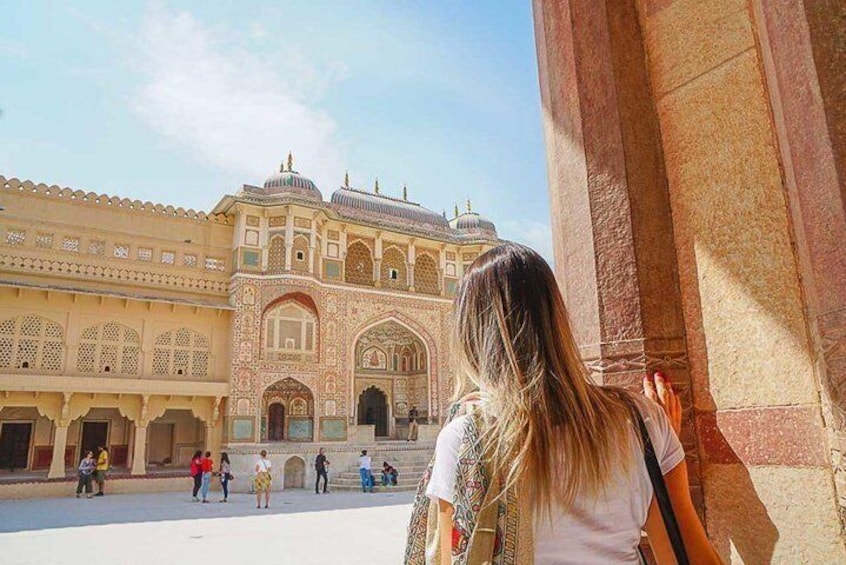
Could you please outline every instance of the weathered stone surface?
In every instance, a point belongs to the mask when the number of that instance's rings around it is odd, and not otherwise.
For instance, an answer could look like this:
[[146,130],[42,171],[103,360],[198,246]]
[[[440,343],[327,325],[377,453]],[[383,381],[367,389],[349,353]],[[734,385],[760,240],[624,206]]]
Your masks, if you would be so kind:
[[705,501],[710,537],[718,551],[727,562],[754,564],[769,563],[791,565],[798,563],[820,565],[846,562],[846,555],[841,536],[840,525],[833,499],[833,487],[829,470],[824,468],[808,468],[729,465],[708,465],[705,470]]
[[659,99],[668,92],[704,74],[740,53],[753,47],[754,39],[745,0],[676,0],[657,2],[641,2],[648,5],[641,12],[646,14],[645,36],[649,54],[655,95]]
[[789,233],[787,209],[756,54],[748,52],[669,95],[658,104],[671,197],[689,340],[691,359],[695,403],[702,409],[811,403],[817,400],[796,266]]

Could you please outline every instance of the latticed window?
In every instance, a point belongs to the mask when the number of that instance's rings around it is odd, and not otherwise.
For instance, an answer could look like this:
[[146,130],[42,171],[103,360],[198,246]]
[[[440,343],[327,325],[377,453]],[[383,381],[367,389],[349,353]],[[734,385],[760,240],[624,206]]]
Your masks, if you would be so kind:
[[129,256],[129,246],[121,244],[116,244],[113,251],[114,257],[123,259],[127,259]]
[[162,251],[161,256],[161,263],[170,264],[175,264],[175,252],[171,251]]
[[152,261],[153,253],[153,249],[148,247],[139,247],[137,251],[137,256],[138,260],[145,261]]
[[107,323],[86,328],[81,335],[78,355],[77,370],[82,373],[97,373],[138,374],[139,370],[140,346],[140,336],[135,330],[114,322]]
[[373,262],[370,250],[362,241],[356,241],[348,246],[345,261],[345,280],[349,283],[373,286]]
[[223,271],[225,267],[224,266],[224,260],[217,258],[207,257],[205,260],[205,269],[215,271]]
[[0,369],[60,371],[64,355],[63,329],[59,324],[35,315],[26,315],[0,321]]
[[417,255],[414,272],[414,285],[417,292],[429,294],[439,294],[439,280],[437,263],[433,257],[426,253]]
[[47,233],[39,233],[36,235],[36,239],[35,243],[36,247],[45,248],[51,248],[53,243],[53,234]]
[[304,358],[300,354],[313,354],[316,346],[317,324],[317,317],[313,312],[296,301],[290,300],[281,303],[265,314],[264,327],[264,346],[265,358],[280,360],[295,360]]
[[6,235],[6,243],[9,245],[23,245],[26,239],[26,234],[25,230],[15,229],[8,229]]
[[268,271],[272,273],[277,273],[283,271],[285,264],[285,241],[283,235],[275,235],[271,238],[268,250]]
[[381,266],[381,276],[384,286],[392,288],[407,288],[407,271],[405,255],[396,247],[391,246],[384,250]]
[[306,270],[308,266],[309,241],[307,237],[303,235],[297,235],[294,239],[294,243],[292,247],[292,251],[293,255],[292,260],[292,268],[296,270]]
[[104,255],[105,247],[105,241],[101,240],[91,240],[89,243],[88,253],[96,255]]
[[191,254],[184,254],[183,257],[183,262],[184,266],[191,267],[196,267],[198,262],[197,259],[197,255]]
[[65,237],[62,244],[62,248],[64,251],[75,252],[79,252],[79,247],[80,245],[79,238],[75,237]]
[[201,334],[187,328],[180,328],[163,333],[156,338],[154,347],[153,368],[153,375],[181,375],[195,377],[204,377],[208,375],[210,359],[209,339]]

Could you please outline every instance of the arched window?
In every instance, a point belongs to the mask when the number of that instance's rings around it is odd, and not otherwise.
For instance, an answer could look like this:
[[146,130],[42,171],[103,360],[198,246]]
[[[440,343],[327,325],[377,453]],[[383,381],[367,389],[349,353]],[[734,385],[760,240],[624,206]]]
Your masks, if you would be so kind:
[[139,373],[140,338],[138,333],[132,329],[114,322],[110,322],[90,327],[83,330],[81,335],[77,363],[77,371],[84,373],[100,373],[135,374]]
[[25,315],[0,321],[0,368],[16,370],[28,370],[61,371],[64,354],[63,329],[59,324],[35,315]]
[[384,250],[381,265],[381,279],[383,286],[390,288],[407,289],[408,285],[407,280],[407,269],[405,256],[400,249],[394,246],[390,246]]
[[266,313],[264,321],[264,358],[269,360],[284,361],[313,361],[317,343],[317,317],[314,312],[294,299],[281,302]]
[[268,252],[268,271],[271,273],[279,273],[283,271],[285,266],[285,240],[283,235],[279,234],[271,236]]
[[306,271],[308,269],[309,259],[309,240],[307,236],[299,234],[294,237],[294,242],[292,248],[292,270]]
[[201,334],[187,328],[181,328],[158,335],[155,341],[153,363],[153,375],[166,375],[200,377],[208,376],[210,358],[209,339]]
[[355,241],[347,247],[347,251],[345,259],[345,281],[350,283],[371,286],[374,284],[373,277],[373,261],[371,251],[366,244],[361,241]]
[[436,295],[440,293],[439,284],[439,279],[437,263],[433,257],[427,253],[417,254],[415,265],[414,274],[414,287],[417,292]]

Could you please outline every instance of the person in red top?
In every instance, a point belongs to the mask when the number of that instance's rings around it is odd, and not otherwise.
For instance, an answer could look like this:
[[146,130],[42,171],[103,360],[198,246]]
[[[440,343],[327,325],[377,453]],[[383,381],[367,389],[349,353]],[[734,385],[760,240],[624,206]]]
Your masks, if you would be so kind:
[[202,474],[201,485],[202,502],[207,503],[209,502],[207,498],[213,473],[213,462],[210,451],[206,451],[201,463]]
[[202,466],[202,451],[197,450],[192,457],[190,468],[190,473],[193,479],[193,492],[192,496],[194,502],[199,502],[199,498],[197,496],[201,488],[203,471]]

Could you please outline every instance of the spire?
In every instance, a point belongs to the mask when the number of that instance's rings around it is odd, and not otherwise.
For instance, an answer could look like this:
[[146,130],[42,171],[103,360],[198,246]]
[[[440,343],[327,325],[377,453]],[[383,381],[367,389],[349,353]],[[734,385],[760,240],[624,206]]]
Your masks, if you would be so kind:
[[457,202],[454,206],[454,217],[458,217],[459,215],[459,210]]
[[349,188],[349,176],[348,171],[346,171],[344,177],[344,187]]
[[403,200],[406,201],[408,200],[407,187],[404,183],[403,188]]
[[378,176],[375,180],[374,189],[375,194],[380,194],[380,189],[379,185]]
[[470,199],[467,199],[466,204],[468,214],[472,212],[472,207]]
[[280,173],[285,172],[285,162],[283,161],[284,162],[280,163],[279,171]]
[[287,164],[288,170],[289,172],[293,171],[293,160],[292,153],[289,151],[287,159]]
[[442,210],[442,215],[445,220],[447,220],[447,215],[445,209]]

